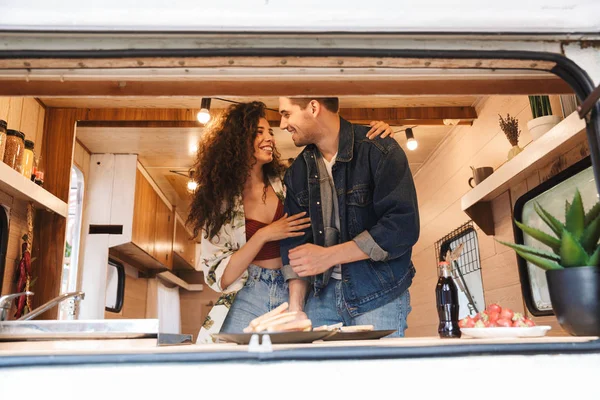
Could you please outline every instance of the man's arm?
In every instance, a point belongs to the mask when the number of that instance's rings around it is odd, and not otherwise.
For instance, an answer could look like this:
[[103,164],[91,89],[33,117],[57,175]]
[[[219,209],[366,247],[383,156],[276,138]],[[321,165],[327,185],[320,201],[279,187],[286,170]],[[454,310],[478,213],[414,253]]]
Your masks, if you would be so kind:
[[376,171],[374,176],[373,205],[378,221],[374,226],[356,236],[353,241],[360,249],[374,261],[383,261],[400,257],[412,248],[419,238],[420,226],[416,191],[406,156],[398,144],[394,143],[387,153],[383,153],[376,166]]
[[317,275],[324,272],[335,265],[348,263],[356,261],[368,259],[370,257],[361,250],[354,241],[344,243],[329,247],[324,247],[312,244],[305,244],[290,250],[290,264],[294,272],[300,277],[307,277]]
[[289,251],[290,264],[295,273],[302,277],[317,275],[338,264],[343,264],[370,258],[375,261],[382,261],[398,258],[413,247],[418,238],[420,228],[416,192],[406,157],[398,145],[393,147],[379,158],[376,165],[372,166],[375,171],[374,179],[373,206],[378,217],[377,223],[369,229],[362,232],[349,242],[326,248],[312,244],[304,244]]

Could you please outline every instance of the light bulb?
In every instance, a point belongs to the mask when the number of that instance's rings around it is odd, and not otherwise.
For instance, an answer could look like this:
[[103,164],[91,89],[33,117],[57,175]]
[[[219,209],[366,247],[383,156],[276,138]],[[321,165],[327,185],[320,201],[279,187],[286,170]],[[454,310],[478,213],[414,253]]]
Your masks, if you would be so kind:
[[413,138],[409,138],[407,142],[407,148],[412,151],[414,151],[418,146],[418,142]]
[[190,192],[194,192],[196,190],[198,186],[197,182],[193,180],[189,180],[187,183],[187,188]]
[[209,121],[211,117],[208,109],[204,108],[203,108],[198,112],[197,117],[198,121],[203,124],[205,124]]

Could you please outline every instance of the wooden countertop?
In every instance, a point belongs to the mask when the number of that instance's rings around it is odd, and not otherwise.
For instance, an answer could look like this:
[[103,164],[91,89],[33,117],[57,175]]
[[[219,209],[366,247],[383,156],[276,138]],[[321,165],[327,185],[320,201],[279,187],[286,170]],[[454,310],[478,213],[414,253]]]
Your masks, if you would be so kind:
[[[248,352],[248,346],[227,343],[215,344],[163,346],[156,346],[157,339],[115,339],[111,340],[72,340],[52,341],[0,342],[0,357],[13,356],[77,355],[118,354],[196,353],[209,352],[233,352],[237,351]],[[352,341],[319,341],[308,344],[287,344],[273,345],[273,351],[298,349],[317,348],[360,347],[392,347],[396,348],[409,347],[417,348],[422,347],[457,345],[523,344],[581,343],[598,339],[598,337],[564,337],[548,336],[537,338],[476,339],[469,338],[453,339],[440,339],[436,337],[404,338]]]

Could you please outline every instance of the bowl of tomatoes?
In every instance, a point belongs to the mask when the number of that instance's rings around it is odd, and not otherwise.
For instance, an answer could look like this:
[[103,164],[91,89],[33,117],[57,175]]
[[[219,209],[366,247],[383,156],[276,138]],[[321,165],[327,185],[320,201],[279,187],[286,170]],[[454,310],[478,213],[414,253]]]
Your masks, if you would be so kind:
[[485,310],[478,313],[474,316],[467,316],[459,321],[459,326],[463,334],[473,338],[497,338],[520,337],[539,337],[544,336],[552,328],[549,326],[539,326],[533,321],[522,314],[506,307],[502,307],[498,304],[491,304]]

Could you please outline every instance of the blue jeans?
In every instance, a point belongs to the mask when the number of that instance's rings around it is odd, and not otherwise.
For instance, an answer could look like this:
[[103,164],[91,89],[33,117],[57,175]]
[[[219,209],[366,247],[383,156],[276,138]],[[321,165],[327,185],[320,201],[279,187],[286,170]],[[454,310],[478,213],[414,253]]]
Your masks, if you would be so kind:
[[270,311],[289,300],[288,284],[284,280],[283,276],[280,270],[275,270],[265,269],[252,264],[248,268],[248,279],[245,285],[237,294],[234,300],[220,331],[222,333],[242,333],[252,320],[265,313]]
[[320,292],[317,298],[312,291],[308,297],[305,308],[308,317],[312,322],[314,328],[323,325],[332,325],[342,322],[345,326],[360,325],[373,325],[375,330],[385,330],[394,329],[396,332],[386,337],[404,337],[404,332],[407,328],[407,317],[411,310],[410,301],[410,295],[408,289],[401,295],[385,305],[352,318],[346,310],[344,297],[340,280],[330,279],[326,287]]

